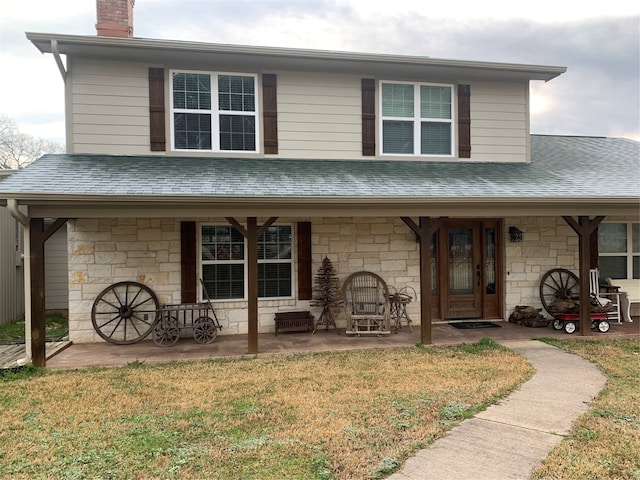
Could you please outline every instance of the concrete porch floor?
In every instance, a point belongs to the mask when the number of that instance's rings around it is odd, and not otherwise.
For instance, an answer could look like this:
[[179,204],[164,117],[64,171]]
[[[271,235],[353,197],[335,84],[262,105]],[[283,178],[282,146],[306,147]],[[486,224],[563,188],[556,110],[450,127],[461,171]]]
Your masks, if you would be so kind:
[[[173,347],[158,347],[151,339],[130,345],[117,345],[106,342],[95,343],[73,344],[46,361],[48,369],[71,369],[87,367],[109,367],[126,365],[133,362],[158,363],[177,361],[188,361],[247,356],[248,335],[219,335],[213,343],[206,345],[196,343],[193,338],[180,339]],[[415,345],[420,342],[420,325],[414,325],[412,334],[405,325],[398,334],[393,333],[382,336],[346,336],[343,329],[318,330],[314,335],[304,332],[280,333],[277,337],[272,333],[260,334],[258,342],[259,355],[379,348]],[[487,337],[499,342],[507,340],[524,340],[542,337],[551,337],[567,339],[587,339],[592,340],[618,338],[640,338],[640,322],[636,317],[632,323],[612,324],[609,332],[603,334],[591,331],[589,336],[580,336],[578,332],[571,335],[555,330],[550,326],[542,328],[530,328],[503,321],[494,322],[502,328],[457,329],[447,324],[434,324],[432,334],[433,345],[450,345],[476,342],[482,338]]]

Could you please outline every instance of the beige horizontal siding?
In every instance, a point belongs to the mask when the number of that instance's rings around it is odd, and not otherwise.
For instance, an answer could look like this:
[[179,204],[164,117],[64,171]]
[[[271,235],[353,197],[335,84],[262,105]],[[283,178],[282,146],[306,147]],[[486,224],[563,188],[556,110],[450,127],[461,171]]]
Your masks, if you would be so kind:
[[67,233],[66,224],[53,235],[45,242],[45,298],[47,310],[68,310],[68,262]]
[[149,111],[148,88],[148,66],[124,62],[75,59],[69,66],[71,82],[69,105],[72,115],[71,121],[73,149],[74,153],[137,154],[149,154]]
[[476,82],[471,84],[471,159],[481,161],[516,162],[527,162],[529,157],[528,145],[529,129],[527,104],[528,92],[528,83],[524,82],[501,83],[495,82]]
[[278,73],[278,112],[279,156],[293,158],[361,158],[361,76],[335,75],[299,72]]

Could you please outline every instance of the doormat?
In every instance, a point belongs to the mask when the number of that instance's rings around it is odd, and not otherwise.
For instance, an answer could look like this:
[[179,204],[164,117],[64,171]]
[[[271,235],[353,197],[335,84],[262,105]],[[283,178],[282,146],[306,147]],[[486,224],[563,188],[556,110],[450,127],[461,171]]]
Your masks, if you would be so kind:
[[449,325],[455,328],[460,329],[469,329],[490,328],[501,328],[501,326],[495,323],[486,321],[466,321],[464,322],[449,322]]

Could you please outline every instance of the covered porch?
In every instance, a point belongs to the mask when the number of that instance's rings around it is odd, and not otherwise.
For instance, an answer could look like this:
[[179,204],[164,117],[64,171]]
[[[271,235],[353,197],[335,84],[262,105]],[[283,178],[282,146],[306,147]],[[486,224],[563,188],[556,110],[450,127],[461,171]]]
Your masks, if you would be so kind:
[[[196,343],[192,338],[181,339],[173,347],[160,347],[150,340],[130,345],[117,345],[105,342],[95,343],[73,344],[47,360],[47,369],[71,369],[89,367],[115,367],[137,362],[145,364],[227,358],[238,358],[250,356],[247,352],[248,334],[219,336],[214,343],[206,345]],[[345,335],[344,329],[320,329],[316,334],[302,333],[282,333],[276,336],[272,333],[259,334],[260,355],[271,355],[398,347],[410,347],[419,344],[421,335],[420,328],[413,328],[413,333],[404,325],[398,333],[379,337],[357,337]],[[457,329],[446,323],[433,323],[432,328],[432,346],[439,346],[478,342],[482,338],[490,338],[498,342],[531,339],[543,337],[591,341],[606,340],[617,338],[640,338],[640,320],[637,316],[632,323],[613,324],[608,332],[603,334],[595,333],[588,337],[582,337],[578,333],[571,335],[555,330],[551,326],[539,328],[530,328],[504,321],[494,321],[499,328]]]

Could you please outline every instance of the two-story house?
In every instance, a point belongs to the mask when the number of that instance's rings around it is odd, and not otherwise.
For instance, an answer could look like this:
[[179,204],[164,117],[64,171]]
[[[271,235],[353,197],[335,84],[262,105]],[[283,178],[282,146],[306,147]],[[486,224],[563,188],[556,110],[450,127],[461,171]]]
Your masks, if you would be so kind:
[[[341,279],[360,269],[376,272],[395,288],[413,286],[419,296],[409,307],[413,319],[421,324],[423,343],[430,343],[432,322],[464,318],[505,319],[516,305],[540,305],[539,286],[541,275],[557,266],[581,273],[597,262],[596,231],[601,221],[623,226],[631,241],[617,252],[632,276],[637,263],[638,210],[639,143],[623,139],[530,135],[529,82],[549,81],[565,72],[565,67],[438,59],[421,57],[228,45],[134,38],[131,1],[110,2],[98,0],[98,36],[27,33],[27,38],[43,53],[51,54],[64,80],[67,154],[46,156],[0,183],[0,199],[27,209],[35,262],[32,267],[34,316],[40,308],[38,249],[52,230],[44,230],[41,219],[52,218],[68,225],[70,338],[75,342],[101,341],[90,321],[95,296],[117,281],[135,281],[149,286],[163,304],[201,301],[200,278],[214,301],[226,334],[249,333],[249,352],[258,352],[257,333],[272,331],[274,311],[309,309],[314,274],[325,256],[331,260]],[[43,322],[34,317],[35,338]]]

